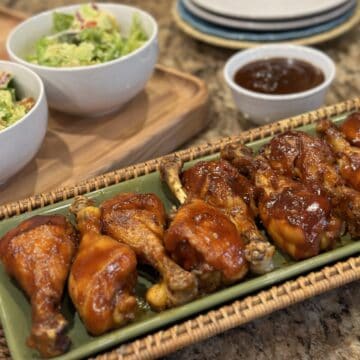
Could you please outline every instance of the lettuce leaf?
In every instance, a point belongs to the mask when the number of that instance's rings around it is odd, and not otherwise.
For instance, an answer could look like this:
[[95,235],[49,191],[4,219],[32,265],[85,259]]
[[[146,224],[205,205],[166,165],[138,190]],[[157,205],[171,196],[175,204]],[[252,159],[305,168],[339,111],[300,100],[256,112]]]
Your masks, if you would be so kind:
[[92,5],[83,5],[80,9],[80,22],[77,15],[64,14],[55,12],[53,16],[53,24],[54,30],[58,33],[39,39],[35,45],[35,52],[27,57],[28,61],[41,65],[57,67],[76,66],[90,65],[110,61],[119,58],[132,52],[142,46],[149,39],[142,25],[138,14],[135,14],[132,19],[131,25],[126,37],[120,33],[120,27],[113,15],[98,9]]
[[126,40],[125,45],[122,52],[122,56],[130,53],[142,46],[148,39],[147,35],[143,29],[142,25],[137,15],[135,13],[132,20],[129,36]]
[[70,28],[74,20],[74,15],[69,14],[61,13],[54,12],[53,17],[53,27],[55,32],[59,32],[67,30]]

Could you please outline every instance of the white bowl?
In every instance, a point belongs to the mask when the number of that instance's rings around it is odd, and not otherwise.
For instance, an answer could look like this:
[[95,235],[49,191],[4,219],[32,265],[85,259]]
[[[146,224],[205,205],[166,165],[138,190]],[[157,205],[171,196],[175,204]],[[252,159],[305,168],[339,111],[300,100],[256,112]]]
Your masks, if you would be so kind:
[[8,127],[0,131],[0,142],[1,146],[0,157],[0,184],[5,182],[27,164],[34,156],[37,152],[44,138],[47,128],[48,110],[43,83],[37,74],[25,67],[21,65],[5,61],[0,61],[0,70],[7,71],[14,75],[14,80],[17,92],[20,98],[31,97],[36,101],[34,106],[24,117]]
[[51,33],[52,25],[52,15],[54,11],[68,13],[74,13],[80,5],[67,6],[44,12],[30,18],[17,26],[9,35],[6,45],[9,56],[12,60],[22,64],[36,72],[42,79],[44,83],[49,106],[60,111],[80,115],[95,116],[115,111],[131,99],[142,90],[153,72],[158,56],[158,45],[157,40],[158,28],[155,20],[147,13],[135,7],[116,4],[98,4],[100,8],[106,10],[115,16],[121,27],[122,34],[126,36],[130,28],[134,13],[136,13],[149,39],[142,47],[127,55],[111,61],[95,65],[66,68],[55,68],[33,64],[24,60],[28,54],[33,51],[35,42],[40,38]]
[[[254,122],[261,125],[277,120],[285,118],[316,109],[323,105],[326,93],[335,76],[335,64],[327,55],[322,52],[309,47],[286,44],[272,45],[266,45],[239,52],[232,56],[227,62],[224,69],[224,74],[225,80],[232,92],[235,103],[238,108],[245,116]],[[325,79],[321,84],[309,90],[297,93],[282,95],[272,95],[254,92],[246,89],[236,84],[234,80],[234,75],[238,69],[251,62],[268,58],[279,58],[277,57],[293,58],[309,62],[323,71]]]

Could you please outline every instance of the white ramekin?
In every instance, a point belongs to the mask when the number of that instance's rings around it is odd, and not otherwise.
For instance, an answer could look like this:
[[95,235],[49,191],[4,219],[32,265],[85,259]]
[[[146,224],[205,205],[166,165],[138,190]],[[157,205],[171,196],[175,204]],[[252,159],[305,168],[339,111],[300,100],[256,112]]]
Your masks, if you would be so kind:
[[[252,49],[241,51],[233,55],[227,62],[224,69],[224,77],[227,84],[230,88],[237,108],[248,118],[252,121],[260,125],[313,110],[323,105],[326,93],[335,76],[335,65],[329,56],[318,50],[309,47],[286,44],[263,45]],[[293,58],[309,62],[323,71],[325,79],[321,84],[309,90],[297,93],[282,95],[272,95],[254,92],[246,89],[235,83],[234,76],[238,69],[251,62],[268,58],[280,58],[278,57]]]

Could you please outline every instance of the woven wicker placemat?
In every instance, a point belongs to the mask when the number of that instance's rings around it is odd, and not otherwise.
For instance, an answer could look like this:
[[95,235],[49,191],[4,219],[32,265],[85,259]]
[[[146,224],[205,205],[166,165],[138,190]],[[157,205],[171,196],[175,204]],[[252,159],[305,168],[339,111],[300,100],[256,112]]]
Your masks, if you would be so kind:
[[[152,359],[172,352],[183,347],[245,323],[316,295],[356,280],[360,279],[360,257],[354,257],[300,277],[295,280],[287,281],[282,284],[221,307],[170,327],[122,345],[114,350],[98,356],[97,359],[108,360],[122,359],[126,360],[135,359]],[[11,217],[32,210],[117,183],[156,171],[164,157],[111,172],[94,178],[76,186],[36,195],[30,198],[0,206],[0,219]],[[351,100],[261,127],[244,132],[237,136],[225,138],[213,143],[202,145],[175,153],[185,161],[187,161],[218,152],[227,144],[236,141],[247,143],[279,133],[286,130],[315,122],[320,119],[360,110],[360,97]],[[10,356],[2,330],[0,328],[0,359],[6,359]]]

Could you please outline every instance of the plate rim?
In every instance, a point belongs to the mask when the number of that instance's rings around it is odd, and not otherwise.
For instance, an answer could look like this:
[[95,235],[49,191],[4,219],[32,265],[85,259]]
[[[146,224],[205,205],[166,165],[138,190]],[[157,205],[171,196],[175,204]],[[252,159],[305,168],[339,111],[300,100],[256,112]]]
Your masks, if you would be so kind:
[[351,8],[341,16],[327,22],[308,27],[284,31],[270,31],[262,32],[230,28],[214,24],[208,21],[199,18],[187,10],[181,0],[177,0],[177,11],[182,20],[188,24],[193,28],[203,33],[212,36],[219,37],[223,39],[239,41],[249,41],[269,43],[280,42],[287,42],[294,40],[325,33],[344,23],[353,16],[356,11],[357,6],[356,5]]
[[301,38],[278,42],[245,41],[241,40],[231,40],[203,33],[191,26],[182,19],[177,9],[177,2],[173,5],[172,12],[173,19],[179,28],[190,37],[208,44],[230,49],[243,49],[250,48],[271,43],[285,43],[303,45],[311,45],[331,40],[345,33],[350,30],[360,22],[360,1],[358,1],[353,15],[349,19],[340,25],[328,31],[312,36]]
[[242,19],[237,19],[233,17],[225,16],[208,12],[195,4],[193,0],[180,0],[186,9],[195,16],[212,24],[241,30],[264,31],[270,30],[271,31],[283,31],[296,29],[313,26],[317,24],[321,24],[335,19],[343,15],[352,8],[356,6],[356,0],[350,0],[330,11],[308,18],[297,19],[286,21],[266,21]]
[[257,16],[248,14],[246,15],[243,14],[238,16],[229,10],[222,9],[212,4],[207,3],[202,0],[194,0],[195,3],[202,8],[215,13],[227,16],[240,17],[250,19],[264,20],[267,19],[278,20],[286,18],[286,19],[290,19],[314,15],[323,12],[328,11],[341,5],[348,0],[333,0],[334,4],[330,6],[325,6],[328,4],[324,4],[323,7],[315,11],[308,10],[303,12],[296,15],[279,15],[275,17],[272,17],[267,14],[263,14],[262,16],[256,15]]

